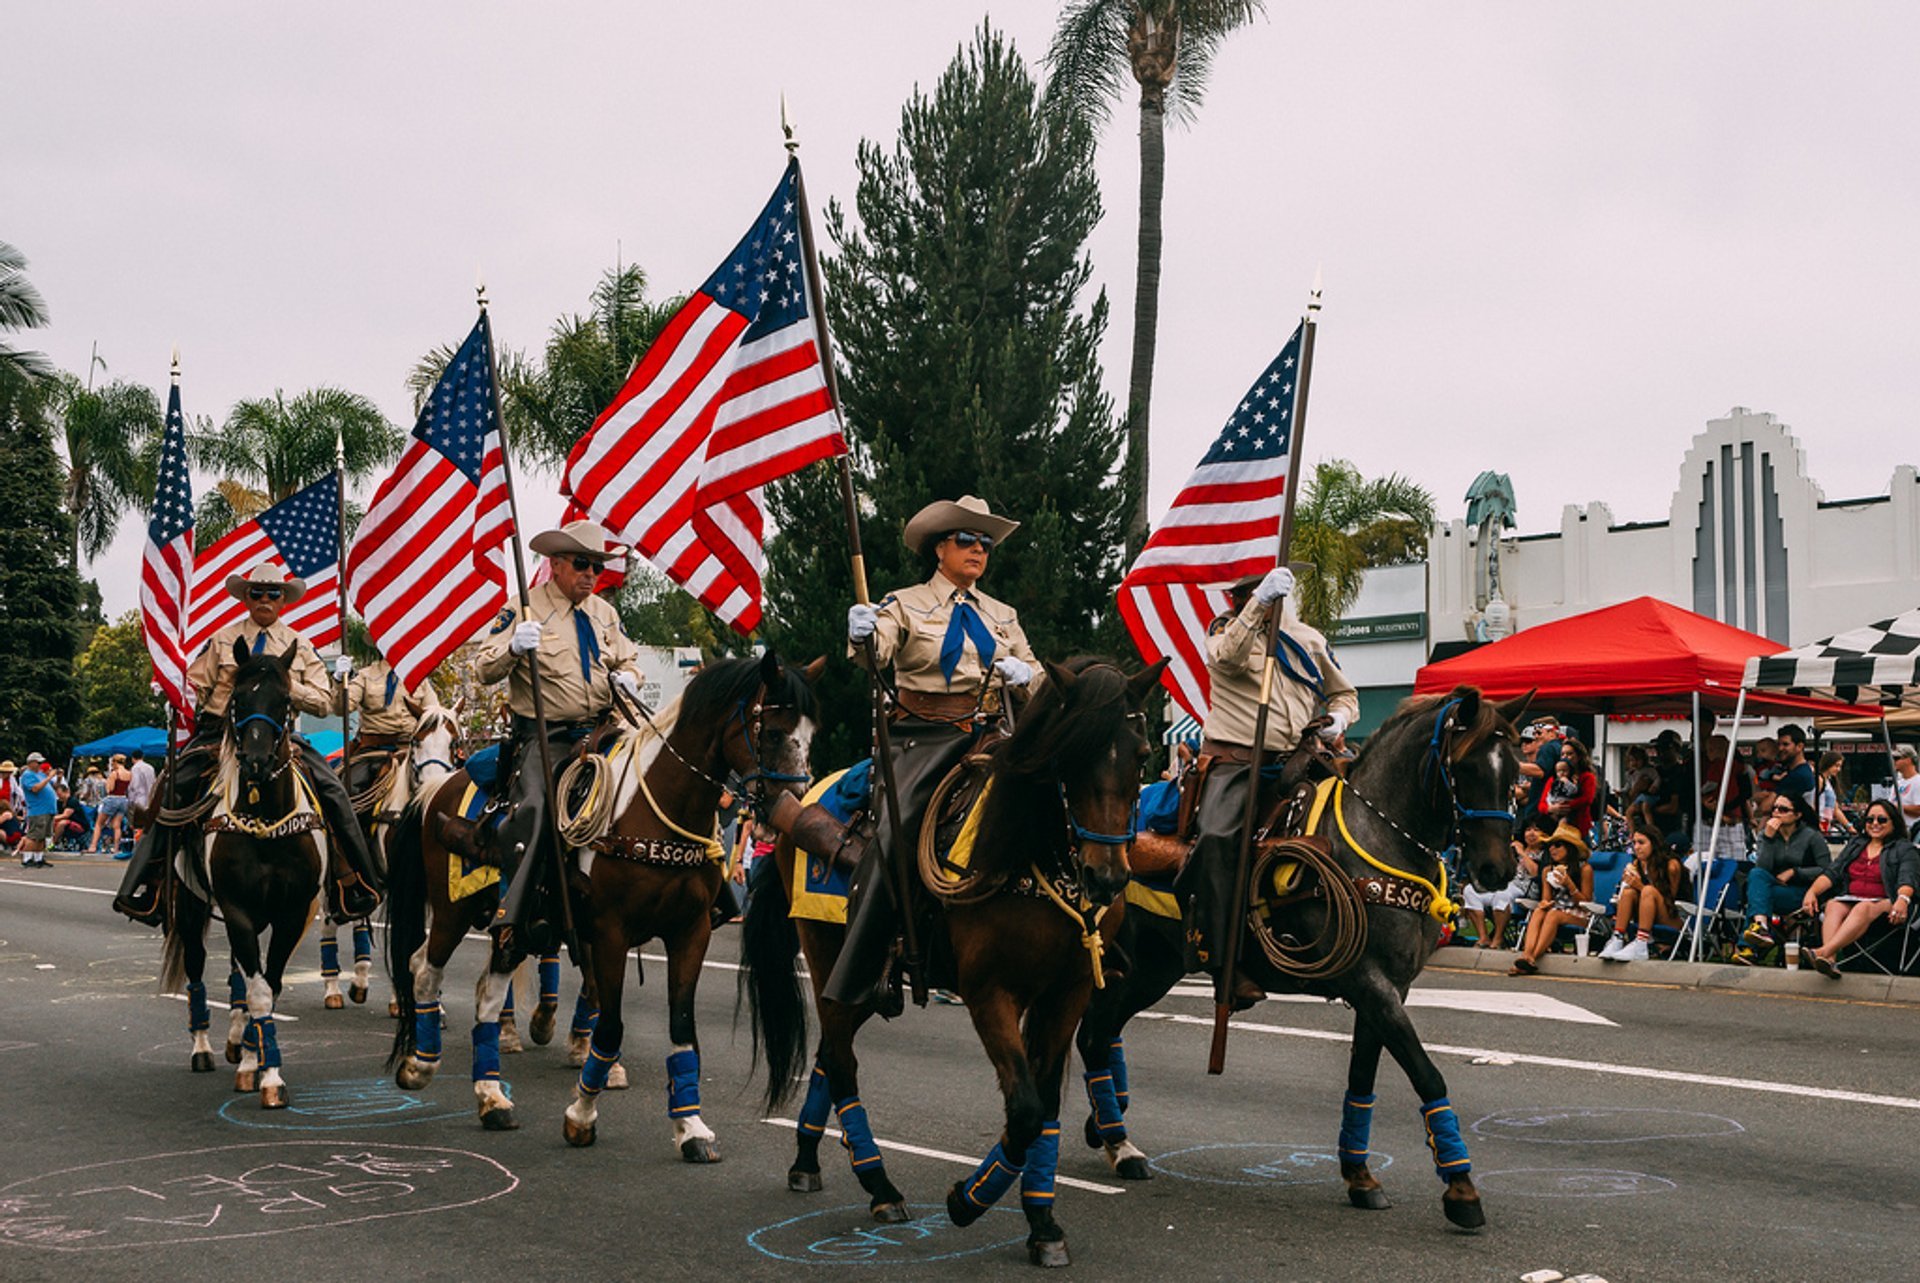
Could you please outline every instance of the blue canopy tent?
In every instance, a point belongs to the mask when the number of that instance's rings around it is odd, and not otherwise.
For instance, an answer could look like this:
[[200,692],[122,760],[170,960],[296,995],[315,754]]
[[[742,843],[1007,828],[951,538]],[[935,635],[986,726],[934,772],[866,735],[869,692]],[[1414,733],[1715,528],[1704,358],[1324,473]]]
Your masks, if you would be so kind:
[[164,757],[167,745],[167,733],[164,728],[146,727],[133,727],[76,747],[71,751],[74,758],[106,756],[116,753],[130,754],[137,749],[151,759]]

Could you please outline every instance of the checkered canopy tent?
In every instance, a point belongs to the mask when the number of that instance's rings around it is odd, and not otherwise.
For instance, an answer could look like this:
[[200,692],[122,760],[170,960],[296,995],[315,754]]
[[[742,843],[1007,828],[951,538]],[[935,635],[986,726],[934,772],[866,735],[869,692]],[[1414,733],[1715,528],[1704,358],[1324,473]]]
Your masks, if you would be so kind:
[[1901,615],[1784,652],[1747,660],[1743,684],[1748,687],[1859,705],[1920,708],[1920,607]]

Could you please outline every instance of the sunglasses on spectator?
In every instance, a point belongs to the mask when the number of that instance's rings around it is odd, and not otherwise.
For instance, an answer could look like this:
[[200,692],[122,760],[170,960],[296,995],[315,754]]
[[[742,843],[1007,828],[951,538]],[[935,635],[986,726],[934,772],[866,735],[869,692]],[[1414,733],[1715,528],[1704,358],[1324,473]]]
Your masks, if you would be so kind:
[[1776,804],[1770,808],[1774,813],[1785,814],[1792,814],[1797,813],[1797,808],[1789,804]]
[[283,594],[282,589],[275,587],[255,587],[248,589],[247,595],[249,599],[257,601],[266,600],[279,600]]
[[990,536],[969,531],[954,531],[945,536],[961,549],[968,549],[978,545],[983,552],[991,552],[996,541]]
[[576,555],[565,559],[576,572],[598,571],[602,564],[597,560],[589,557]]
[[1875,814],[1870,814],[1864,817],[1863,823],[1871,824],[1876,823],[1884,823],[1891,824],[1891,819],[1885,815]]

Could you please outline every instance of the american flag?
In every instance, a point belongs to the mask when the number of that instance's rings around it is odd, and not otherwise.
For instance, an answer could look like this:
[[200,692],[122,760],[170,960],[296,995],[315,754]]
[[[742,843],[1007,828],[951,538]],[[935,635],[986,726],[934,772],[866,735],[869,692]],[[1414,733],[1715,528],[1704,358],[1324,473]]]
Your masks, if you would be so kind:
[[269,564],[306,581],[307,591],[299,601],[286,608],[280,620],[319,648],[340,640],[342,630],[338,567],[338,516],[339,488],[337,475],[331,473],[245,522],[196,555],[187,652],[195,655],[217,630],[246,618],[247,606],[225,590],[229,575],[245,575],[257,565]]
[[1304,322],[1235,408],[1226,425],[1199,462],[1120,585],[1118,605],[1131,636],[1148,664],[1170,656],[1162,681],[1183,709],[1204,723],[1208,707],[1205,637],[1210,622],[1228,606],[1227,587],[1246,575],[1271,569],[1276,563],[1278,533],[1290,460]]
[[667,325],[616,397],[570,454],[562,491],[743,635],[751,633],[761,619],[765,516],[759,491],[764,484],[847,449],[828,389],[809,294],[805,249],[810,233],[800,218],[798,161],[792,161],[770,200],[741,241]]
[[142,629],[152,661],[154,680],[188,727],[192,724],[192,696],[185,677],[190,650],[186,645],[189,594],[193,575],[193,506],[178,382],[170,390],[156,488],[143,558],[140,595]]
[[485,311],[450,362],[423,408],[395,470],[380,486],[353,540],[349,556],[351,598],[377,646],[410,692],[442,661],[491,621],[505,604],[505,543],[514,533],[494,391],[490,325]]

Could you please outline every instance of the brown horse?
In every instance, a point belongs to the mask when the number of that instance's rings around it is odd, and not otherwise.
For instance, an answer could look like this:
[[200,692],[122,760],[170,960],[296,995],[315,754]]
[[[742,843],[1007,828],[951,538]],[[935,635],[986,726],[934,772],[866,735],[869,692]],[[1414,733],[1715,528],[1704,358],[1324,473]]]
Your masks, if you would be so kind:
[[[1116,899],[1126,883],[1142,763],[1148,753],[1142,704],[1164,664],[1128,678],[1109,663],[1080,658],[1065,666],[1046,664],[1047,678],[1011,737],[997,748],[982,799],[964,888],[947,893],[936,942],[994,1068],[1005,1100],[1005,1130],[979,1170],[948,1192],[947,1211],[956,1226],[970,1224],[1020,1177],[1030,1259],[1045,1265],[1067,1264],[1065,1237],[1052,1213],[1061,1085],[1074,1033],[1094,986],[1102,947],[1112,939],[1124,910]],[[818,1146],[830,1111],[837,1116],[855,1175],[868,1193],[876,1220],[908,1220],[906,1199],[889,1179],[860,1097],[853,1038],[874,1010],[827,1001],[820,994],[844,940],[844,927],[788,917],[796,850],[782,839],[773,862],[778,881],[760,878],[744,924],[742,988],[751,1000],[756,1045],[767,1056],[769,1108],[779,1106],[795,1088],[806,1050],[806,1007],[793,964],[796,944],[805,954],[821,1031],[787,1185],[798,1193],[821,1189]]]

